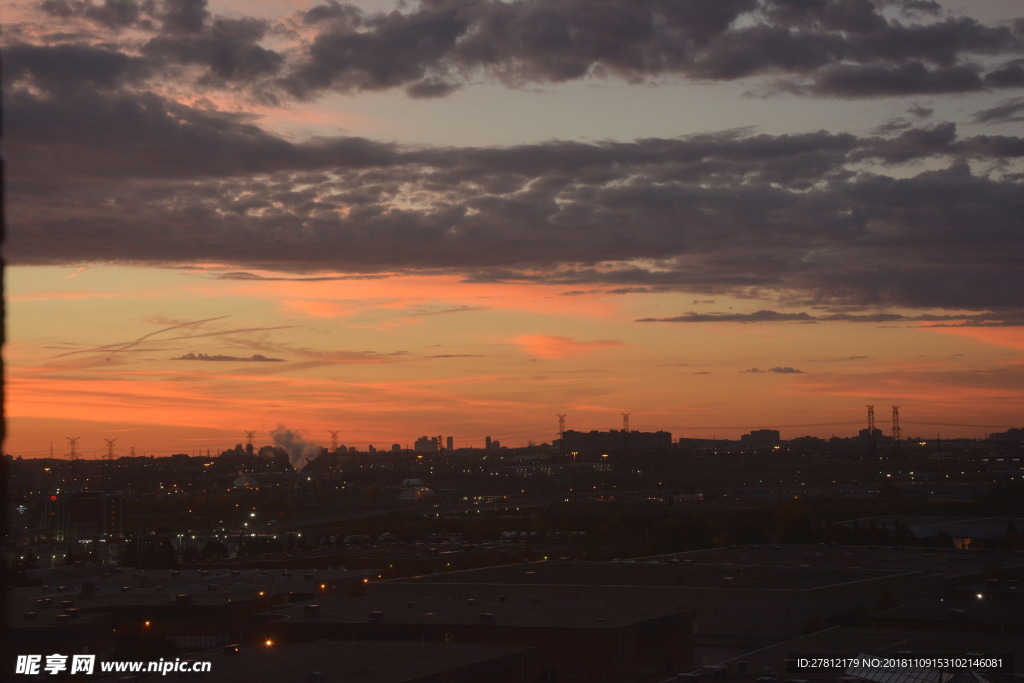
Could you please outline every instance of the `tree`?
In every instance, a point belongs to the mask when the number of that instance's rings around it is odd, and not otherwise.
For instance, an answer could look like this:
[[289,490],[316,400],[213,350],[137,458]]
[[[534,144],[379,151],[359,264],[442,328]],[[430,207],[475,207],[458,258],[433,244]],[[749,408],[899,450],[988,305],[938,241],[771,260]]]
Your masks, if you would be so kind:
[[183,562],[192,563],[199,561],[202,557],[199,549],[196,544],[189,544],[184,546],[181,551],[181,558]]
[[205,543],[201,550],[201,559],[226,558],[229,554],[229,549],[223,542],[218,539],[211,539]]
[[38,568],[38,561],[36,556],[32,552],[27,550],[21,553],[12,560],[12,571],[20,572],[23,576],[27,570]]

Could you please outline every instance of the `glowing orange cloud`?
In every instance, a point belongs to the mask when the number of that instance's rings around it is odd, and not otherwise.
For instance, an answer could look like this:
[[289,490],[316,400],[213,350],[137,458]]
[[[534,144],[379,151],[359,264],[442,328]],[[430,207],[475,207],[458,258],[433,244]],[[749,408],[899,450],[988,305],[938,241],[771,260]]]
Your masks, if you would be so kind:
[[611,340],[593,340],[583,341],[561,336],[534,334],[536,335],[519,335],[511,341],[531,355],[547,359],[565,358],[589,351],[626,346],[623,342]]
[[[192,286],[193,291],[219,297],[225,295],[225,288],[231,288],[231,295],[285,302],[291,305],[300,300],[359,302],[362,310],[396,309],[410,313],[433,314],[421,308],[426,304],[434,306],[469,306],[552,314],[561,316],[612,318],[620,312],[619,301],[602,295],[565,297],[565,286],[540,284],[474,283],[469,288],[462,277],[448,275],[401,275],[382,278],[350,279],[345,275],[336,280],[221,280],[214,288],[204,285]],[[355,319],[354,323],[366,322]]]
[[337,302],[318,300],[286,300],[281,302],[285,306],[307,315],[314,317],[331,318],[338,318],[343,317],[351,313],[353,309]]
[[1010,348],[1020,351],[1024,351],[1024,327],[944,327],[932,326],[924,328],[934,332],[971,339],[985,344]]

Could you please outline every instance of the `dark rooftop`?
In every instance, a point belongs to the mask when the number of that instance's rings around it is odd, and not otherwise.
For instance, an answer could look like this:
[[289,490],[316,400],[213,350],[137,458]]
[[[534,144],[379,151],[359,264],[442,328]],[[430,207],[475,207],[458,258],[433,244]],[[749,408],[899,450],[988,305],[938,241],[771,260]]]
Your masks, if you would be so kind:
[[509,565],[396,580],[388,583],[411,582],[433,583],[544,584],[684,587],[693,588],[744,588],[760,590],[804,590],[905,573],[912,569],[889,569],[879,570],[845,565],[823,566],[809,563],[759,562],[752,560],[743,561],[738,557],[731,562],[715,558],[675,558],[614,562],[563,561],[536,562],[518,565]]
[[458,599],[378,597],[310,601],[319,606],[319,616],[308,616],[306,608],[312,603],[294,604],[268,612],[265,616],[279,615],[280,619],[299,622],[342,623],[364,623],[378,620],[387,623],[452,625],[480,625],[482,615],[488,615],[491,623],[506,627],[597,629],[615,628],[679,614],[681,610],[650,604],[615,604],[580,602],[550,602],[490,599]]
[[[189,658],[199,662],[210,662],[211,674],[172,674],[156,677],[161,680],[214,680],[220,683],[252,683],[255,679],[282,683],[307,683],[315,671],[322,674],[321,681],[333,683],[411,683],[442,672],[480,665],[498,666],[500,671],[520,669],[525,649],[471,644],[453,644],[359,641],[316,641],[307,643],[283,645],[243,645],[236,654],[226,654],[224,649],[204,651],[192,654]],[[464,674],[456,680],[481,681],[488,680],[484,675],[470,677]]]

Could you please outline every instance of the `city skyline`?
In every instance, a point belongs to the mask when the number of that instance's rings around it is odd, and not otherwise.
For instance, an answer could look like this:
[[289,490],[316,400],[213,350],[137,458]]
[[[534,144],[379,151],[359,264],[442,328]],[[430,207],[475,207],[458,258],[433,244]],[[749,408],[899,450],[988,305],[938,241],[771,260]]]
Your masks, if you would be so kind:
[[784,428],[784,438],[857,434],[869,403],[883,432],[897,404],[904,435],[978,438],[1018,426],[1024,411],[1023,201],[1024,19],[1019,3],[734,0],[715,2],[380,2],[29,2],[8,8],[3,39],[6,236],[5,454],[60,457],[70,435],[106,453],[105,438],[146,453],[190,452],[244,443],[245,430],[288,429],[319,445],[336,429],[345,445],[384,447],[443,432],[461,443],[551,441],[562,413],[569,429],[617,429],[627,411],[634,429],[671,431],[674,437],[735,439],[754,428]]

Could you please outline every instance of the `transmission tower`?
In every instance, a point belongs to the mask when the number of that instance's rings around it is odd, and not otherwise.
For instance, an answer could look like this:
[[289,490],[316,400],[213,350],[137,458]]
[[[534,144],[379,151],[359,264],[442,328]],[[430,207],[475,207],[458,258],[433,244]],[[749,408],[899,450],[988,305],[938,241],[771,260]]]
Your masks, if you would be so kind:
[[901,432],[901,428],[899,422],[899,406],[892,406],[892,430],[893,450],[894,454],[898,454],[900,450]]
[[622,414],[623,422],[623,430],[627,435],[630,431],[629,420],[630,412],[624,412],[620,414]]
[[114,444],[119,439],[115,438],[113,439],[103,439],[107,444],[107,453],[105,457],[109,461],[113,460],[115,456],[114,451]]
[[78,458],[78,454],[77,450],[78,442],[81,437],[65,437],[69,443],[69,451],[67,456],[70,461],[76,461]]
[[867,421],[868,449],[869,457],[873,459],[876,454],[875,425],[874,414],[874,405],[867,405]]
[[256,431],[245,431],[246,437],[246,447],[254,447]]
[[336,431],[332,431],[328,430],[331,435],[331,452],[333,453],[338,450],[338,437],[340,430]]
[[560,444],[561,454],[564,458],[566,454],[566,447],[564,434],[565,432],[565,422],[566,414],[556,414],[558,418],[558,436]]

